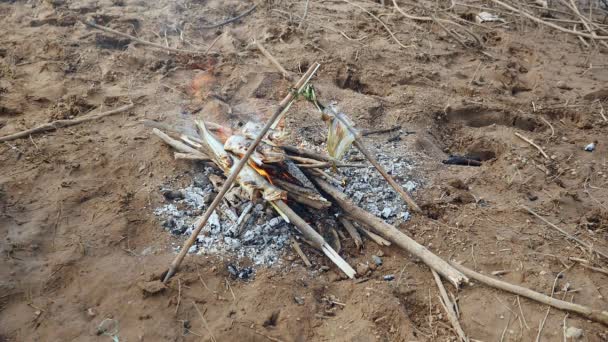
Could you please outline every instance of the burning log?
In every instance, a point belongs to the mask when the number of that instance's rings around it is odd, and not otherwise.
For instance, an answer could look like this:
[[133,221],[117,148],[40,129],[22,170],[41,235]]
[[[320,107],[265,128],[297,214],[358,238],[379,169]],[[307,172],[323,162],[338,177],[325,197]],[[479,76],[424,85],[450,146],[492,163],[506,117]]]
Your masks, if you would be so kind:
[[458,288],[462,282],[468,282],[468,278],[461,272],[442,259],[437,256],[408,236],[401,232],[395,227],[372,215],[357,206],[347,198],[347,196],[339,190],[320,178],[313,178],[313,181],[325,192],[332,197],[348,216],[369,227],[374,231],[419,258],[430,267],[450,281]]

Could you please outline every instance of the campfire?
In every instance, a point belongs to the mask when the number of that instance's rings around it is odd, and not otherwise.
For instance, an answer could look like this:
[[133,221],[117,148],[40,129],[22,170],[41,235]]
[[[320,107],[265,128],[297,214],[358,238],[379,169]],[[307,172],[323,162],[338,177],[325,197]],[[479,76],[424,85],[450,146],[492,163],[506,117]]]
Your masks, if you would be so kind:
[[[219,181],[214,173],[215,187],[218,194],[194,228],[187,231],[190,236],[166,275],[165,281],[172,275],[195,242],[203,242],[209,234],[218,229],[220,216],[227,217],[233,222],[222,231],[226,242],[247,234],[249,228],[257,229],[259,225],[251,225],[252,208],[259,213],[265,205],[273,209],[281,219],[274,218],[267,222],[261,232],[271,233],[272,228],[278,228],[280,220],[296,228],[304,242],[323,253],[330,260],[349,278],[355,278],[356,272],[340,254],[341,246],[337,230],[338,222],[359,247],[362,234],[382,245],[389,245],[393,243],[418,257],[457,286],[467,279],[463,274],[388,223],[376,216],[391,217],[392,209],[384,210],[380,213],[371,213],[356,205],[345,192],[343,182],[330,175],[327,170],[368,168],[367,164],[355,164],[340,161],[353,145],[357,148],[399,196],[393,197],[407,203],[407,210],[420,211],[418,206],[367,149],[361,139],[361,133],[355,129],[352,121],[335,105],[324,106],[317,99],[314,89],[308,83],[318,68],[316,63],[304,75],[265,125],[255,122],[248,122],[236,130],[199,119],[194,121],[196,133],[152,123],[154,134],[176,150],[174,158],[204,161],[219,170],[228,179]],[[327,154],[286,144],[287,133],[279,128],[279,122],[297,96],[311,101],[328,126]],[[310,223],[324,221],[330,222],[330,227],[321,234]],[[306,264],[310,263],[296,241],[291,239],[295,249]],[[280,245],[286,244],[287,238],[282,236],[274,241]],[[244,249],[238,241],[233,244],[234,250]],[[360,194],[357,203],[365,196]]]

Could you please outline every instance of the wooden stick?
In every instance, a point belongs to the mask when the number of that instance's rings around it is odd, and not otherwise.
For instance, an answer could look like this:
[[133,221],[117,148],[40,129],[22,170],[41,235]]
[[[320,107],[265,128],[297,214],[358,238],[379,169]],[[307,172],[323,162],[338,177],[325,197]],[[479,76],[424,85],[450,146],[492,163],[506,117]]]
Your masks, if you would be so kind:
[[550,159],[549,157],[541,147],[535,143],[530,139],[522,135],[517,132],[513,133],[519,138],[536,148],[546,159]]
[[200,153],[190,153],[174,152],[174,159],[179,160],[184,160],[205,161],[211,161],[211,158],[208,157]]
[[341,217],[340,215],[339,220],[351,237],[353,239],[357,249],[361,249],[363,245],[363,242],[361,237],[357,230],[354,226],[349,220],[342,216]]
[[314,151],[300,148],[293,146],[282,146],[283,149],[287,152],[293,154],[295,154],[309,158],[323,161],[332,162],[337,162],[337,160],[327,155],[321,154]]
[[385,29],[390,35],[391,37],[400,47],[405,48],[410,48],[415,46],[413,45],[407,45],[409,46],[404,45],[398,40],[394,34],[390,29],[382,20],[372,13],[363,7],[348,0],[342,0],[345,2],[360,9],[361,10],[371,16],[377,21],[382,24],[382,25]]
[[289,80],[293,80],[293,78],[287,70],[283,68],[283,67],[263,46],[259,41],[255,40],[254,39],[254,43],[259,51],[271,62],[276,69],[280,71],[284,78],[288,79]]
[[514,12],[519,13],[524,16],[531,20],[536,22],[550,27],[563,32],[583,37],[591,39],[604,40],[608,40],[608,36],[600,36],[588,34],[582,32],[574,31],[567,29],[555,24],[540,19],[524,11],[520,10],[505,3],[499,0],[490,0],[497,4]]
[[419,258],[426,264],[450,281],[457,287],[462,283],[468,281],[467,277],[450,265],[445,261],[400,231],[395,227],[370,214],[357,206],[348,199],[346,195],[325,181],[315,177],[313,180],[320,188],[333,198],[340,207],[352,218],[368,226],[375,232]]
[[218,23],[210,25],[206,25],[200,26],[197,28],[205,29],[209,29],[218,28],[226,25],[236,21],[246,16],[254,11],[257,7],[257,5],[253,5],[253,6],[244,12],[234,17]]
[[590,251],[598,254],[598,255],[608,259],[608,254],[602,252],[597,250],[593,246],[586,242],[577,238],[561,228],[550,222],[535,212],[530,208],[521,204],[521,207],[542,221],[550,227],[558,231],[569,239],[576,242]]
[[362,130],[361,133],[362,136],[366,136],[374,134],[377,134],[388,133],[399,130],[403,127],[400,125],[396,125],[388,128],[378,129],[370,129]]
[[298,215],[282,200],[273,201],[273,202],[279,210],[287,216],[292,224],[296,226],[305,237],[310,242],[312,246],[319,249],[339,267],[351,280],[356,274],[355,270],[341,257],[337,253],[323,238],[320,234],[315,231],[311,226]]
[[608,269],[600,268],[588,265],[584,263],[579,263],[579,265],[583,267],[597,272],[602,273],[606,275],[608,275]]
[[163,132],[156,128],[154,128],[153,133],[167,144],[175,149],[180,152],[186,154],[194,155],[204,157],[208,157],[198,150],[182,142],[172,138]]
[[359,164],[335,163],[329,162],[320,162],[322,163],[308,164],[296,164],[299,168],[303,169],[316,168],[329,168],[333,167],[342,168],[365,168],[366,166],[367,165]]
[[558,309],[578,314],[586,318],[603,324],[608,326],[608,311],[597,310],[585,306],[564,301],[554,298],[548,296],[524,287],[512,284],[490,277],[483,275],[456,263],[452,263],[450,264],[467,276],[484,284],[502,290],[531,299],[540,303],[548,305]]
[[454,309],[454,305],[451,301],[443,284],[439,276],[435,270],[431,269],[432,274],[439,289],[441,301],[445,311],[452,326],[460,338],[461,342],[468,342],[469,340],[463,330],[459,322],[458,317]]
[[88,26],[108,33],[128,39],[139,44],[148,46],[172,52],[177,53],[200,54],[205,54],[205,52],[173,48],[159,44],[143,40],[134,36],[121,32],[112,29],[104,26],[98,25],[90,21],[81,20],[82,23]]
[[307,257],[303,252],[298,242],[292,237],[290,239],[293,248],[303,261],[305,263],[306,267],[312,267],[312,265],[310,261]]
[[134,107],[133,103],[108,111],[97,114],[86,115],[79,118],[67,120],[58,120],[37,126],[33,128],[3,136],[0,137],[0,142],[10,141],[22,138],[26,138],[34,134],[55,130],[62,127],[67,127],[94,120],[126,111]]
[[[230,175],[213,201],[207,209],[203,216],[199,221],[198,225],[189,238],[185,243],[177,257],[172,262],[163,280],[166,283],[177,270],[186,255],[188,250],[195,242],[200,232],[207,222],[212,213],[221,202],[224,196],[236,179],[239,173],[248,162],[251,156],[270,128],[283,111],[295,98],[295,92],[290,92],[281,102],[278,107],[264,127],[262,129],[245,154],[231,171]],[[294,87],[298,93],[301,92],[316,72],[320,66],[318,63],[313,63],[306,73],[301,77]]]
[[359,231],[360,231],[371,240],[380,246],[389,246],[391,245],[390,241],[388,241],[380,236],[360,226],[358,226]]
[[301,29],[306,19],[308,12],[309,4],[310,0],[306,0],[305,5],[304,12],[302,16],[301,20],[298,26],[298,29]]

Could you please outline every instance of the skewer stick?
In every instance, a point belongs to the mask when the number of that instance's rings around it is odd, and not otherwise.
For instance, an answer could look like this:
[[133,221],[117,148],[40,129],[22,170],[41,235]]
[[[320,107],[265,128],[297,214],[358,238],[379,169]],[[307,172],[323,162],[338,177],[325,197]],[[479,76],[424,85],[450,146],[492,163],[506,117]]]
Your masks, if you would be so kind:
[[259,144],[268,132],[271,127],[287,106],[293,102],[295,95],[303,90],[320,66],[318,63],[313,63],[306,73],[301,77],[294,87],[295,91],[290,92],[281,102],[276,110],[266,124],[252,143],[249,148],[230,174],[220,191],[211,204],[207,209],[190,237],[185,243],[180,252],[171,264],[162,282],[166,283],[177,270],[187,253],[189,249],[194,243],[213,212],[221,202],[227,192],[235,181],[238,175],[245,165],[247,165],[250,157],[256,149]]

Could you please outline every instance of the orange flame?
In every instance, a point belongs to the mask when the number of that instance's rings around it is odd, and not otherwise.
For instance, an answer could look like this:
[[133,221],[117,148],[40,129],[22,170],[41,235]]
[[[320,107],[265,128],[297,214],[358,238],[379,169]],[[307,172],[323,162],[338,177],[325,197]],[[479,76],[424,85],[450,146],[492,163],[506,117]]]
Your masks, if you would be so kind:
[[262,168],[261,168],[253,162],[251,161],[249,161],[249,165],[261,175],[265,177],[270,183],[274,185],[274,184],[268,172]]

